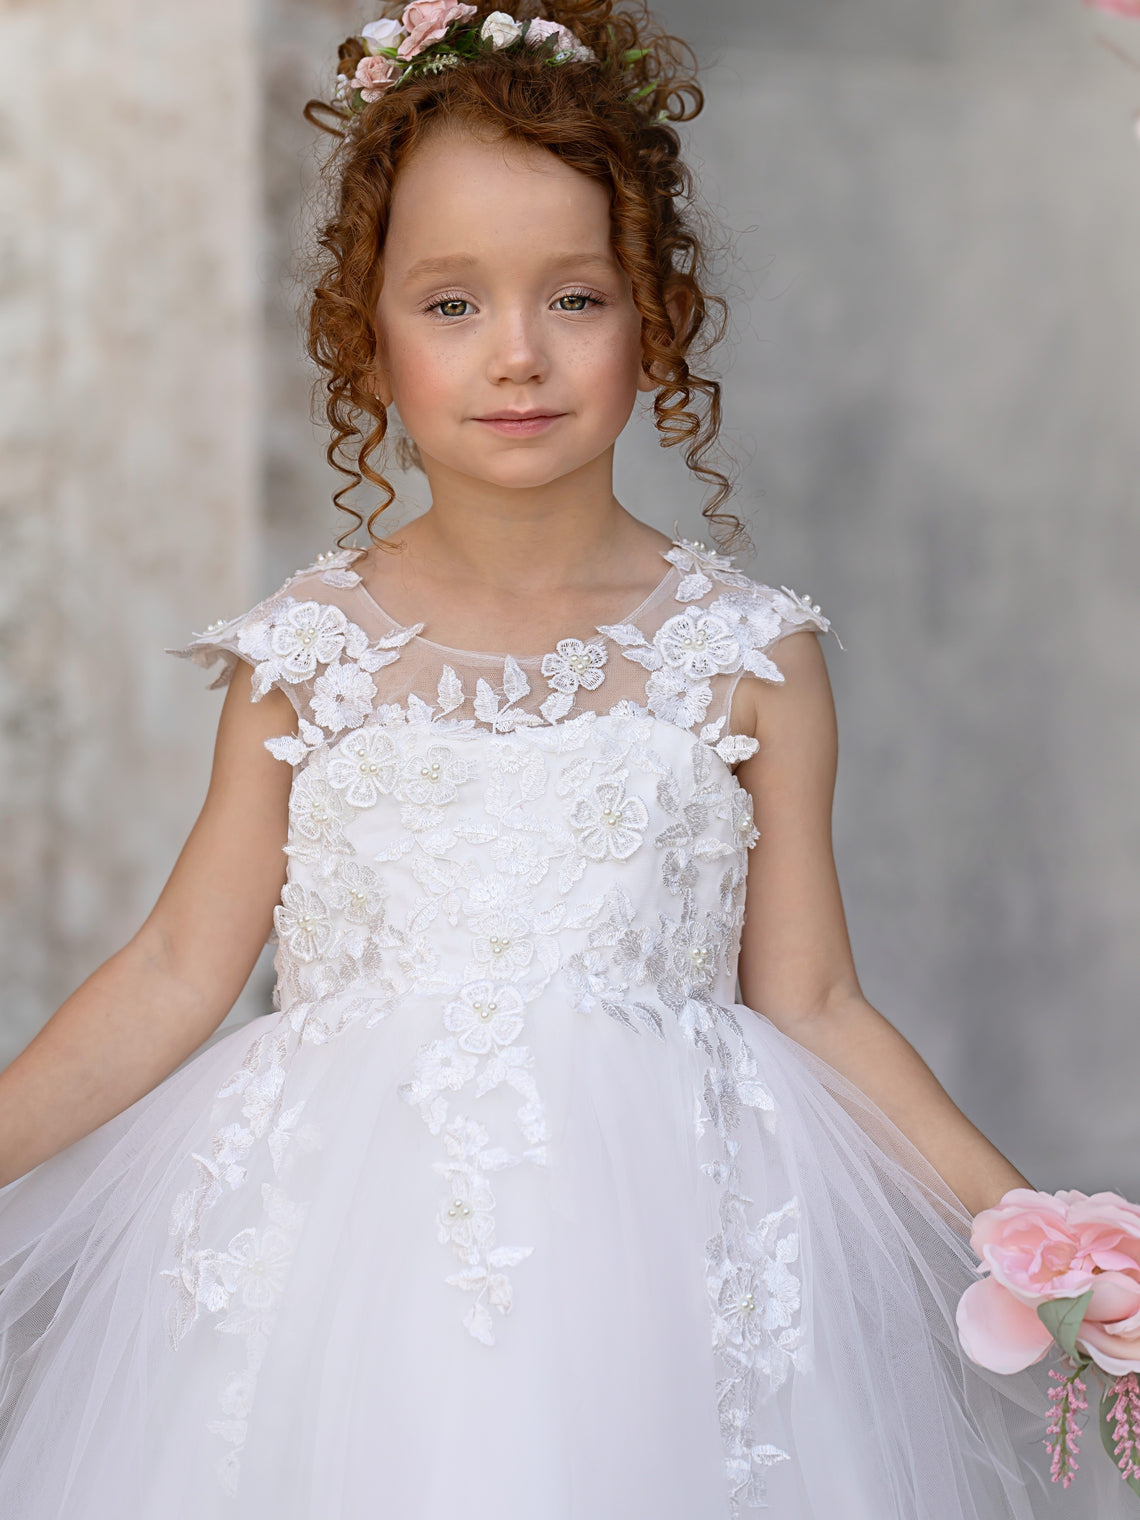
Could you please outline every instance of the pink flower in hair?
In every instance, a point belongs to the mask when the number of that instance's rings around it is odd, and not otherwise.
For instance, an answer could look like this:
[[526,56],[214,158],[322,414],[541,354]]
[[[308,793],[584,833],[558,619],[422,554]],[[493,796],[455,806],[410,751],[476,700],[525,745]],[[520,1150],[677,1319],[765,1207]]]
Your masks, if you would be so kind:
[[355,74],[350,83],[350,89],[360,89],[363,100],[370,103],[380,99],[383,94],[399,76],[399,71],[390,59],[377,56],[366,56],[359,61]]
[[527,29],[525,40],[529,46],[538,46],[549,38],[555,39],[557,54],[577,60],[592,60],[594,55],[569,29],[559,23],[542,19],[536,19],[531,21]]
[[415,0],[405,8],[402,17],[402,25],[408,34],[397,49],[401,58],[410,59],[416,56],[432,43],[442,38],[452,23],[475,15],[477,7],[452,0]]

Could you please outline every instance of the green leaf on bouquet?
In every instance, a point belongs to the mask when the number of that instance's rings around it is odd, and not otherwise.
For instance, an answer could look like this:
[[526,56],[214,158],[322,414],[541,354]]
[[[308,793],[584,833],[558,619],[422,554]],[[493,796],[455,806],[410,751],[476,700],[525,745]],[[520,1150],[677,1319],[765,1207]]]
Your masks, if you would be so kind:
[[[1102,1443],[1113,1464],[1117,1466],[1120,1460],[1115,1450],[1114,1428],[1111,1418],[1111,1411],[1117,1396],[1114,1385],[1110,1385],[1101,1399],[1099,1406],[1099,1425]],[[1133,1492],[1140,1496],[1140,1478],[1124,1478],[1121,1473],[1122,1480]]]
[[1039,1304],[1037,1308],[1038,1316],[1065,1352],[1076,1361],[1080,1359],[1076,1346],[1076,1337],[1085,1313],[1092,1297],[1091,1289],[1078,1297],[1072,1298],[1059,1298]]

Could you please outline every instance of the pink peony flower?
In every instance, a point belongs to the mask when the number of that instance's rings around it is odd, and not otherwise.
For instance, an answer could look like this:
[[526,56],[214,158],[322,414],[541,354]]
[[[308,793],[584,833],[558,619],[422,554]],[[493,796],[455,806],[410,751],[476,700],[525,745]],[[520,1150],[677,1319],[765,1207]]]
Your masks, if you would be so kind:
[[1093,1296],[1077,1336],[1077,1345],[1104,1371],[1116,1377],[1140,1370],[1140,1273],[1109,1272],[1098,1276],[1093,1287]]
[[561,48],[567,50],[574,45],[575,40],[569,30],[559,23],[543,19],[533,19],[528,27],[526,39],[529,45],[536,46],[550,37],[556,38]]
[[1084,0],[1085,5],[1134,19],[1140,19],[1140,0]]
[[380,99],[383,94],[399,76],[400,72],[390,59],[377,56],[365,56],[358,63],[355,75],[350,83],[350,88],[361,90],[363,99],[370,103]]
[[408,34],[399,46],[398,53],[401,58],[410,59],[416,56],[432,43],[443,37],[449,26],[476,13],[476,6],[451,0],[414,0],[405,9],[402,16],[402,25]]
[[530,22],[526,33],[525,42],[531,46],[538,46],[549,38],[554,38],[556,45],[556,53],[577,60],[591,60],[594,56],[591,50],[585,47],[569,29],[558,23],[542,19],[535,19]]
[[1041,1359],[1051,1347],[1051,1336],[1036,1314],[1037,1305],[1053,1299],[1078,1297],[1091,1289],[1092,1295],[1076,1342],[1106,1372],[1118,1375],[1140,1368],[1140,1208],[1115,1194],[1063,1191],[1051,1195],[1018,1188],[1006,1194],[998,1205],[977,1215],[970,1243],[991,1275],[968,1287],[958,1304],[957,1321],[962,1345],[972,1360],[997,1372],[1015,1372]]
[[963,1349],[975,1363],[1002,1374],[1016,1373],[1043,1359],[1053,1344],[1052,1335],[1033,1309],[1014,1297],[991,1275],[969,1285],[960,1299],[956,1311],[956,1321]]

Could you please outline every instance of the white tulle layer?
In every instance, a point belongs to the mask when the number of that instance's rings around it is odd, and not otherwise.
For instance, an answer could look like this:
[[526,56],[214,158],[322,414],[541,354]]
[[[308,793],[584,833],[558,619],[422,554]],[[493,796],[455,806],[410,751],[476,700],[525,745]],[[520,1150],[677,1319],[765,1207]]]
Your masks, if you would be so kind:
[[[514,1271],[515,1303],[486,1347],[462,1329],[465,1295],[444,1282],[456,1262],[436,1238],[439,1140],[395,1090],[424,1034],[402,1020],[350,1029],[331,1045],[303,1048],[289,1078],[327,1137],[292,1179],[310,1203],[256,1391],[235,1494],[219,1483],[221,1390],[240,1361],[239,1348],[206,1317],[173,1350],[168,1333],[171,1205],[189,1181],[189,1155],[208,1146],[214,1094],[267,1023],[261,1018],[205,1050],[126,1113],[0,1192],[0,1514],[13,1520],[680,1520],[730,1520],[705,1280],[705,1242],[716,1227],[708,1182],[696,1166],[692,1091],[702,1063],[679,1039],[662,1042],[549,1004],[533,1041],[547,1103],[552,1164],[512,1170],[497,1189],[499,1239],[535,1247]],[[780,1520],[1124,1520],[1136,1507],[1101,1452],[1092,1450],[1068,1493],[1047,1482],[1043,1447],[1044,1375],[989,1379],[961,1361],[952,1310],[972,1271],[967,1218],[896,1130],[845,1082],[750,1010],[736,1008],[779,1111],[771,1134],[751,1108],[741,1116],[741,1182],[759,1210],[800,1202],[802,1301],[812,1359],[757,1414],[759,1437],[789,1454],[768,1470],[768,1513]],[[221,1204],[235,1231],[265,1174]]]

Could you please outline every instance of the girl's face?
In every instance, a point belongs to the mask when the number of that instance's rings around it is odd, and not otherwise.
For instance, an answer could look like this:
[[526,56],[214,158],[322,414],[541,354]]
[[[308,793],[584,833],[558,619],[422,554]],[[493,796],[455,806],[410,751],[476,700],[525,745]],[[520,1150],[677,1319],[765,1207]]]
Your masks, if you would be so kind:
[[393,197],[378,310],[380,361],[377,389],[384,401],[393,401],[426,463],[506,488],[540,488],[608,454],[631,413],[637,390],[653,388],[641,369],[640,320],[627,279],[612,251],[609,190],[540,149],[450,129],[424,142],[402,168]]

